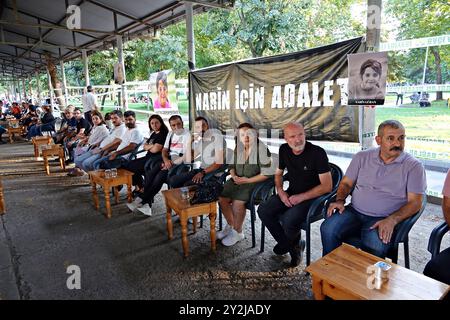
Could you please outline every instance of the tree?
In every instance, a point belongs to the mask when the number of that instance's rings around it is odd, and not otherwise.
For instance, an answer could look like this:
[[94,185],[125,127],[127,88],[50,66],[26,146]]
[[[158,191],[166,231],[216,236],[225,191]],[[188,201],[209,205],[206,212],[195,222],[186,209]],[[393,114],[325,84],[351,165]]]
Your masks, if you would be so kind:
[[235,8],[232,12],[216,11],[211,11],[207,30],[212,34],[217,34],[214,43],[221,45],[228,44],[234,47],[241,45],[247,49],[253,57],[292,52],[316,46],[324,45],[364,34],[364,30],[361,23],[353,19],[351,12],[351,7],[358,0],[321,0],[317,1],[295,0],[272,1],[268,0],[240,0],[235,2]]
[[[437,36],[447,34],[450,27],[450,7],[447,1],[437,0],[411,0],[407,1],[399,0],[391,0],[387,2],[387,13],[390,14],[400,21],[398,40]],[[434,64],[434,72],[427,73],[428,77],[433,79],[436,84],[441,84],[445,81],[450,80],[447,72],[442,72],[443,68],[448,71],[447,67],[450,63],[450,51],[448,46],[442,46],[438,47],[430,47],[429,63]],[[425,49],[416,49],[410,51],[408,60],[406,58],[406,63],[419,61],[418,56],[423,57],[422,62],[423,63]],[[410,65],[405,65],[411,72],[411,77],[416,73],[414,68],[419,66],[416,63],[412,69]],[[438,92],[436,97],[437,101],[442,99],[442,92]]]

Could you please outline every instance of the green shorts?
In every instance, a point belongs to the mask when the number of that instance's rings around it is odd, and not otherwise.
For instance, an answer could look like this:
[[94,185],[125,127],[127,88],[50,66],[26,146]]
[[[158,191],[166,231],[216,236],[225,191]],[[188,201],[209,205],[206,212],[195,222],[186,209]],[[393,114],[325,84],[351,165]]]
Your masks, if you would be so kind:
[[235,182],[231,179],[224,184],[223,192],[222,190],[221,196],[224,197],[229,198],[233,200],[240,200],[245,202],[249,201],[253,190],[256,184],[255,183],[238,185],[234,183]]

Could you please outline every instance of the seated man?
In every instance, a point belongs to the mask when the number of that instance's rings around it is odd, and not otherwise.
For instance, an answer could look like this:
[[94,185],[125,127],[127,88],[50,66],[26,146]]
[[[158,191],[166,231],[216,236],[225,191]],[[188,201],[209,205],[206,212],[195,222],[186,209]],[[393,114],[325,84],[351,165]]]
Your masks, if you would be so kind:
[[[424,275],[430,277],[447,284],[450,285],[450,273],[449,269],[450,265],[450,247],[441,252],[431,260],[427,264],[424,270]],[[450,226],[450,168],[447,173],[447,174],[442,192],[443,196],[442,207],[444,217],[448,225]]]
[[94,170],[103,169],[120,168],[124,164],[128,162],[128,159],[132,151],[133,151],[143,142],[144,138],[143,136],[136,126],[136,114],[132,111],[126,111],[124,114],[125,120],[125,124],[127,128],[125,132],[120,139],[121,141],[119,145],[115,151],[104,149],[101,153],[102,158],[94,162]]
[[53,137],[55,144],[62,144],[64,141],[65,137],[71,135],[76,134],[76,129],[77,121],[74,115],[74,110],[76,108],[72,105],[70,105],[65,108],[64,113],[64,118],[59,129],[53,136]]
[[[305,220],[310,206],[314,199],[332,190],[332,178],[325,150],[306,141],[305,131],[302,125],[297,123],[289,123],[284,128],[284,137],[287,143],[280,146],[279,153],[279,166],[275,173],[275,186],[278,193],[259,206],[258,215],[277,242],[273,250],[277,254],[282,255],[289,252],[291,259],[291,267],[299,266],[301,259],[301,253],[304,247],[299,246],[301,232],[300,227]],[[289,187],[285,192],[283,188],[283,173],[286,168],[288,172]]]
[[[195,140],[193,141],[194,159],[198,156],[201,163],[199,168],[177,175],[171,177],[168,183],[173,188],[178,188],[184,185],[189,185],[201,183],[205,175],[215,171],[221,167],[224,163],[224,146],[225,142],[222,135],[214,135],[212,130],[209,130],[209,126],[207,120],[203,117],[198,117],[195,119],[194,130]],[[220,141],[216,141],[216,139],[220,139]],[[219,133],[216,130],[215,133]]]
[[98,145],[95,144],[91,146],[91,149],[79,157],[75,158],[75,166],[87,172],[94,170],[94,163],[101,158],[101,153],[104,151],[109,153],[110,152],[117,149],[121,142],[121,138],[127,130],[123,121],[123,115],[121,110],[115,110],[110,113],[110,117],[113,127],[109,135]]
[[[413,215],[421,208],[423,194],[426,189],[426,179],[424,167],[421,162],[403,151],[405,142],[405,130],[402,124],[395,120],[386,120],[379,125],[376,140],[379,147],[361,151],[354,156],[337,190],[336,201],[330,204],[327,214],[327,219],[321,224],[321,233],[324,256],[339,246],[349,235],[360,234],[362,249],[381,258],[385,258],[390,247],[390,242],[396,225]],[[351,204],[345,207],[345,200],[352,191]]]
[[138,195],[132,203],[126,204],[131,211],[137,210],[146,215],[151,216],[151,208],[155,195],[161,190],[162,186],[166,181],[168,176],[168,171],[174,166],[184,162],[191,163],[191,147],[190,134],[188,130],[183,128],[183,122],[181,116],[177,115],[174,115],[169,118],[169,123],[172,130],[167,136],[162,151],[162,161],[155,161],[149,171],[146,172],[145,179],[144,192]]
[[67,154],[69,158],[68,162],[73,162],[73,150],[77,145],[79,141],[85,138],[89,135],[90,131],[92,128],[91,124],[85,119],[82,112],[80,108],[74,108],[74,116],[76,120],[76,131],[67,134],[64,140],[64,147],[66,148]]

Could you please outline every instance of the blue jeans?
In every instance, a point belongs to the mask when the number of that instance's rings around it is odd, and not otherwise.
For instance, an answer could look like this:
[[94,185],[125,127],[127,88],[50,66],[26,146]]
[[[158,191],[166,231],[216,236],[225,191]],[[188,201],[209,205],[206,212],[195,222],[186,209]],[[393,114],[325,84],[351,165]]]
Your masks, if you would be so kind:
[[121,156],[117,156],[114,160],[109,160],[110,155],[108,155],[94,162],[94,168],[95,170],[100,169],[106,169],[119,168],[126,165],[128,163],[127,159]]
[[91,150],[88,151],[80,155],[79,156],[75,155],[74,160],[75,166],[79,168],[83,169],[82,167],[83,161],[84,161],[89,158],[93,155]]
[[100,154],[93,154],[92,151],[88,151],[88,152],[84,154],[78,158],[78,164],[76,161],[76,166],[87,172],[90,171],[94,170],[94,165],[96,161],[100,159]]
[[370,227],[379,221],[385,219],[384,217],[374,217],[365,215],[357,211],[352,206],[347,206],[342,214],[338,213],[334,213],[323,222],[320,228],[323,248],[323,255],[325,255],[337,248],[350,237],[355,235],[361,239],[361,249],[374,255],[385,258],[391,245],[389,244],[384,244],[378,234],[378,228],[374,229],[370,229]]

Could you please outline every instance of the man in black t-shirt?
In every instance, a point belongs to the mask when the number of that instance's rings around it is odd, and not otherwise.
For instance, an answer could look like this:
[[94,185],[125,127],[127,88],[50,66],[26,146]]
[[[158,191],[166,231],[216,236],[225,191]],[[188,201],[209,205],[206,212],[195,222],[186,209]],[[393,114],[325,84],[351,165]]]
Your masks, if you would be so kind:
[[[304,248],[300,243],[300,226],[305,219],[310,206],[314,199],[332,190],[332,178],[325,150],[306,141],[305,131],[302,125],[297,123],[289,123],[284,128],[284,137],[287,143],[280,146],[279,153],[279,165],[275,175],[275,185],[277,193],[261,205],[258,210],[259,217],[277,242],[273,250],[276,254],[281,255],[289,252],[291,259],[291,266],[299,266],[301,258],[301,253]],[[283,188],[283,173],[286,168],[288,172],[289,187],[285,192]]]

